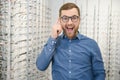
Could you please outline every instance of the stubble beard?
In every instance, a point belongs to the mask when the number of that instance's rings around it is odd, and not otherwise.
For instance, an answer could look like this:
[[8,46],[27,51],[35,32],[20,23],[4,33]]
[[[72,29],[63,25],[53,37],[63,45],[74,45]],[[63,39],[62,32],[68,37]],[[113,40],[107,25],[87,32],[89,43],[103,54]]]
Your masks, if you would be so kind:
[[63,29],[64,34],[70,39],[73,39],[75,36],[76,38],[76,36],[78,32],[77,30],[73,30],[72,32],[68,32],[67,30]]

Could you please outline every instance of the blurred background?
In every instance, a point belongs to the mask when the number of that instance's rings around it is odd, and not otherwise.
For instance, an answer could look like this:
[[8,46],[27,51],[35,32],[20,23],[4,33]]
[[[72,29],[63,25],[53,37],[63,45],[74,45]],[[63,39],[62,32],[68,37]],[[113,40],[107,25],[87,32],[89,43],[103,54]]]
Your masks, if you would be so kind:
[[120,0],[0,0],[0,80],[51,80],[51,66],[45,71],[44,72],[40,71],[36,68],[35,61],[36,63],[36,58],[41,51],[48,38],[50,34],[52,25],[55,23],[58,18],[59,11],[58,11],[61,5],[67,2],[71,2],[75,3],[80,7],[81,15],[81,22],[79,30],[80,32],[81,33],[97,41],[99,45],[101,50],[105,68],[106,72],[106,80],[120,80],[120,40]]

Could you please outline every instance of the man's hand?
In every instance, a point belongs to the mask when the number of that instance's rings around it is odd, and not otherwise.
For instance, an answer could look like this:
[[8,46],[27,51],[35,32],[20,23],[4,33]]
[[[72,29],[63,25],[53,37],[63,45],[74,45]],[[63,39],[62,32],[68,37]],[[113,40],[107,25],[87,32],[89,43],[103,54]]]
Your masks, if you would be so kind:
[[52,30],[51,37],[55,39],[57,38],[62,31],[62,28],[60,23],[59,20],[53,25]]

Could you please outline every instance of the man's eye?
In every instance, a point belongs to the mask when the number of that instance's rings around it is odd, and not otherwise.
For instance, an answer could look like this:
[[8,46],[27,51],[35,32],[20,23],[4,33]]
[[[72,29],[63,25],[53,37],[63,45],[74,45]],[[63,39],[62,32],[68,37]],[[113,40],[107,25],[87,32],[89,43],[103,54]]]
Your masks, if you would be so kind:
[[67,17],[63,17],[64,21],[65,20],[69,19]]
[[73,16],[72,19],[77,19],[77,16]]

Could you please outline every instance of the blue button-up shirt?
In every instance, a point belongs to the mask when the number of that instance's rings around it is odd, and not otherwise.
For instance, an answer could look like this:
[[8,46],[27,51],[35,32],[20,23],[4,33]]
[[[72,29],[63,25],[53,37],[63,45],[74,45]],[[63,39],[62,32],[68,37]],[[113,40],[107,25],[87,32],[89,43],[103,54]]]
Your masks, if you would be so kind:
[[49,38],[48,41],[44,47],[41,53],[38,57],[36,63],[38,69],[40,70],[44,70],[48,67],[50,62],[52,61],[52,76],[53,80],[105,80],[105,73],[104,66],[100,50],[97,44],[94,40],[80,34],[78,34],[75,38],[70,40],[66,36],[62,35],[57,38],[58,39]]

